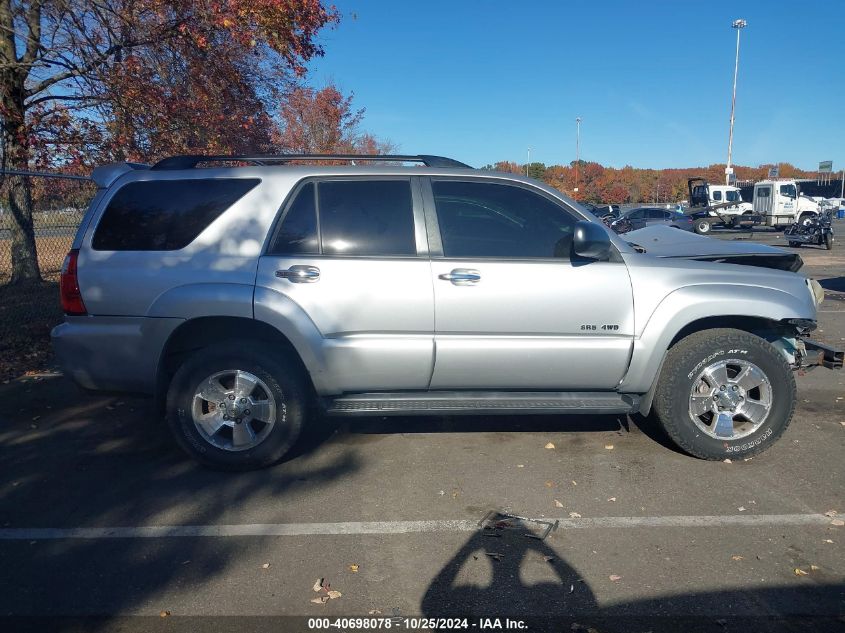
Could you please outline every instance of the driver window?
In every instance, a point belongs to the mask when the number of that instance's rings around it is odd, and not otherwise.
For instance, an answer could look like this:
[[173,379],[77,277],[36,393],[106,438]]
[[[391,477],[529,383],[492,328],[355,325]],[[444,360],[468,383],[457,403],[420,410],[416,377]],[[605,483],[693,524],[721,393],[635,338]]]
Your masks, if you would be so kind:
[[717,191],[713,192],[713,199],[716,201],[721,201],[722,199],[722,192],[720,191]]
[[434,180],[432,184],[444,255],[451,258],[569,258],[576,219],[558,204],[525,188],[506,184],[449,180]]
[[780,193],[785,196],[793,198],[796,197],[795,185],[782,185],[780,188]]

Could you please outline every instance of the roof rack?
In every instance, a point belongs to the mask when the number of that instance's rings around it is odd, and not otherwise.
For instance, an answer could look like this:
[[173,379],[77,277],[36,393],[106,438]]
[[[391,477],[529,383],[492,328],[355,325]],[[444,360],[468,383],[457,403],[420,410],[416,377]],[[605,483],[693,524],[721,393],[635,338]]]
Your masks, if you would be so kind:
[[264,166],[268,164],[310,160],[315,161],[335,161],[339,160],[350,161],[417,162],[429,167],[464,168],[471,168],[470,166],[450,158],[430,155],[414,155],[332,154],[279,154],[271,155],[178,155],[165,158],[152,165],[151,170],[171,170],[194,169],[199,163],[212,162],[246,162]]

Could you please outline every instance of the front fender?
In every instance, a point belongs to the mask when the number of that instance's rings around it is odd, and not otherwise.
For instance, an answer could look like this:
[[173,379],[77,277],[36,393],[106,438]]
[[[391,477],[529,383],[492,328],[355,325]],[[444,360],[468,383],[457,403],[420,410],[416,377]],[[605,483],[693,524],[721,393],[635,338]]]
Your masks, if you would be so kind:
[[801,297],[784,291],[771,288],[733,284],[703,284],[683,287],[668,294],[653,311],[639,337],[635,339],[629,368],[618,387],[618,391],[630,393],[644,393],[650,390],[657,376],[669,346],[682,329],[697,320],[714,317],[759,318],[774,321],[792,318],[816,320],[816,310],[808,291]]

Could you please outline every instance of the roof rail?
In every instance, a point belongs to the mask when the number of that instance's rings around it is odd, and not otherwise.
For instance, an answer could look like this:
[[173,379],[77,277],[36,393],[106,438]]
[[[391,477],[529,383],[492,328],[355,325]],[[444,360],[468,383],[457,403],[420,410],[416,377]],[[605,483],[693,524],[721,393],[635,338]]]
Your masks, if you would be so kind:
[[430,155],[410,155],[336,154],[279,154],[275,155],[178,155],[165,158],[152,165],[151,170],[170,170],[193,169],[200,163],[209,162],[245,162],[261,165],[309,160],[320,161],[324,160],[366,161],[401,162],[417,162],[429,167],[464,168],[471,168],[470,166],[450,158]]

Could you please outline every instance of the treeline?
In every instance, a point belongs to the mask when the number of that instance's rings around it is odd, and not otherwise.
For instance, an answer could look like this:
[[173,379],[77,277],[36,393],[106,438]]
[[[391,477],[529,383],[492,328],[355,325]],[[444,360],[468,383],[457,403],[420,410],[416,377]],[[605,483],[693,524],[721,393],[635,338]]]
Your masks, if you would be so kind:
[[[570,196],[587,202],[620,204],[634,202],[676,202],[688,199],[687,180],[694,177],[704,177],[711,183],[724,183],[725,164],[713,164],[706,167],[679,168],[658,170],[637,168],[628,165],[622,168],[606,167],[598,163],[581,160],[576,167],[575,161],[567,165],[548,165],[538,162],[526,164],[504,161],[486,165],[481,169],[486,169],[523,174],[541,180]],[[738,181],[755,181],[767,178],[771,164],[756,167],[733,166]],[[802,170],[788,163],[778,163],[781,178],[815,178],[817,173]]]

